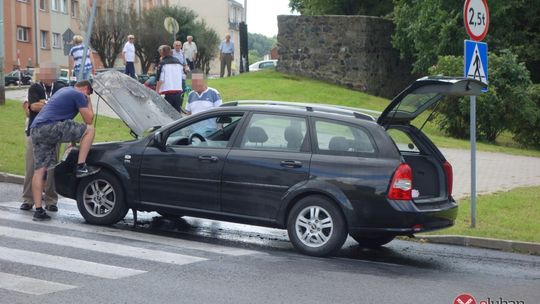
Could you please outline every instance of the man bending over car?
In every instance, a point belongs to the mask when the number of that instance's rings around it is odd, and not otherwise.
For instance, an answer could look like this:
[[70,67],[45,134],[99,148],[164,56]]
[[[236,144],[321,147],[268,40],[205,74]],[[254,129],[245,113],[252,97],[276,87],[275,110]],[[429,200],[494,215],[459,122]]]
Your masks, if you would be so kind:
[[[99,169],[87,166],[85,162],[94,138],[95,132],[92,122],[94,115],[90,97],[93,92],[91,84],[88,80],[83,80],[70,87],[63,88],[56,92],[43,107],[34,120],[30,127],[30,134],[32,138],[34,158],[34,175],[32,181],[32,192],[36,210],[32,219],[38,221],[49,220],[50,218],[42,207],[42,194],[46,170],[56,164],[56,144],[63,142],[73,142],[80,141],[80,145],[76,173],[78,178],[97,173]],[[79,112],[84,122],[78,123],[72,120]]]

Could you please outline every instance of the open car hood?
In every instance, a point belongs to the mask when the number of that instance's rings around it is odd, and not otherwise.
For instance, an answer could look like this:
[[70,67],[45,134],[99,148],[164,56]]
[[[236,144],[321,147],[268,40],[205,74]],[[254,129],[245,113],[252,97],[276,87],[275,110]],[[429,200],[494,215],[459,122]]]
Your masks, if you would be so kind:
[[181,115],[164,99],[160,95],[144,86],[134,79],[124,74],[117,71],[108,71],[97,75],[93,80],[93,88],[132,131],[138,137],[142,136],[145,131],[153,127],[159,127],[181,118]]
[[380,125],[398,124],[409,123],[426,110],[446,96],[465,96],[480,95],[487,85],[477,80],[467,78],[445,77],[424,77],[417,80],[393,99],[388,106],[379,117],[377,121]]

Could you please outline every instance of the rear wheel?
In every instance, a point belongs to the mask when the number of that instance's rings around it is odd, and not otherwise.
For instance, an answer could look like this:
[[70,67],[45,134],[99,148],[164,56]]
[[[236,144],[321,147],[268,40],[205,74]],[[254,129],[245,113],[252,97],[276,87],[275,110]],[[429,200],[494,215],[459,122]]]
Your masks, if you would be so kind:
[[82,179],[77,189],[77,205],[80,212],[87,222],[99,225],[110,225],[115,223],[124,218],[128,211],[127,205],[125,201],[124,192],[118,179],[111,173],[101,169],[101,171],[93,175],[88,176]]
[[373,248],[377,248],[382,246],[392,241],[395,237],[396,236],[385,236],[373,237],[359,236],[351,235],[352,238],[362,247]]
[[287,225],[288,233],[290,240],[297,250],[305,254],[313,256],[326,256],[340,249],[348,235],[344,218],[338,207],[331,201],[325,197],[316,195],[312,195],[304,198],[297,202],[292,208],[288,218]]

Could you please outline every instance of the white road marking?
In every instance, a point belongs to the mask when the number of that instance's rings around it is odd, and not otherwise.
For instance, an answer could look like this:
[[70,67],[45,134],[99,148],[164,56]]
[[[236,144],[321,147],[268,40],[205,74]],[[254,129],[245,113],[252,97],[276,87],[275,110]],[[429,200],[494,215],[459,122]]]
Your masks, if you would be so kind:
[[80,238],[40,232],[0,226],[0,236],[38,242],[70,247],[126,257],[142,259],[157,262],[168,263],[178,265],[182,265],[206,260],[208,259],[186,255],[131,246],[124,245],[120,244]]
[[[32,224],[47,226],[52,226],[64,229],[68,229],[81,232],[94,233],[110,236],[165,245],[186,249],[190,249],[225,255],[236,256],[252,255],[260,252],[256,251],[210,244],[206,243],[179,239],[175,238],[156,235],[151,235],[140,232],[136,232],[100,226],[96,226],[85,224],[77,224],[62,222],[56,222],[53,214],[53,220],[50,222],[32,222]],[[18,213],[0,213],[0,219],[10,220],[13,221],[27,223],[31,220],[31,212],[26,215]],[[0,205],[6,205],[1,202]]]
[[70,289],[77,288],[77,286],[68,285],[54,282],[36,279],[0,272],[0,288],[18,292],[27,294],[36,295],[42,295],[46,294]]
[[0,260],[48,268],[61,270],[109,279],[117,279],[145,273],[146,271],[139,270],[103,264],[65,257],[33,252],[5,247],[0,247]]

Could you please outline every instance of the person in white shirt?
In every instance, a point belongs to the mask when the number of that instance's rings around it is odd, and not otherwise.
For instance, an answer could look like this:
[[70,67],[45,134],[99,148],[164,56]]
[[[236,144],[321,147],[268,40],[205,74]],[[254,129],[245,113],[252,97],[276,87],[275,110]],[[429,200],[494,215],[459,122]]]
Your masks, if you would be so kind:
[[124,64],[125,66],[125,73],[130,76],[130,77],[135,78],[135,69],[134,65],[135,57],[135,49],[134,42],[135,38],[134,35],[128,35],[128,40],[125,44],[122,51]]
[[161,58],[156,74],[157,83],[156,86],[156,90],[159,94],[163,94],[166,101],[170,103],[178,112],[182,113],[182,107],[183,81],[182,77],[183,71],[183,66],[178,59],[174,58],[171,53],[171,49],[169,45],[161,45],[158,50]]
[[[188,96],[186,111],[189,115],[194,114],[213,108],[219,107],[222,103],[222,99],[220,93],[215,89],[207,86],[203,73],[194,73],[192,76],[192,90]],[[205,121],[200,126],[201,130],[197,130],[203,135],[206,135],[216,130],[217,125],[214,117]]]
[[194,70],[195,66],[195,62],[197,58],[197,46],[195,42],[193,42],[193,37],[191,36],[187,36],[187,41],[183,44],[183,48],[186,60],[190,70]]

